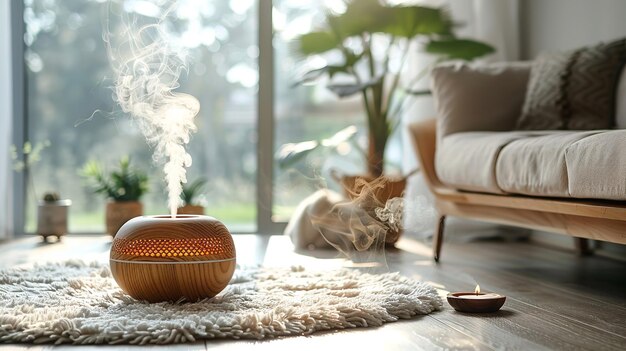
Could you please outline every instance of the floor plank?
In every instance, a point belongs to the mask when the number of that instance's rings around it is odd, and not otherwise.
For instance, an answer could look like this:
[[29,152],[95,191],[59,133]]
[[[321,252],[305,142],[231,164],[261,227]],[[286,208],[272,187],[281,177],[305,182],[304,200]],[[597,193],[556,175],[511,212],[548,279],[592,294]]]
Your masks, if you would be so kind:
[[[203,341],[191,344],[183,344],[160,346],[156,345],[140,346],[123,345],[113,346],[104,346],[104,348],[113,348],[117,351],[149,351],[162,350],[165,348],[172,351],[206,351],[206,345]],[[103,346],[99,345],[81,346],[83,345],[61,345],[59,346],[43,345],[41,346],[35,346],[24,349],[30,351],[48,351],[52,350],[57,351],[99,351],[103,349]]]
[[219,349],[223,346],[231,350],[328,350],[336,350],[342,348],[360,348],[366,350],[493,350],[491,348],[477,339],[460,332],[448,328],[440,322],[427,316],[423,316],[410,321],[401,321],[371,329],[354,329],[320,333],[310,336],[282,338],[274,340],[252,341],[242,341],[232,342],[223,340],[207,341],[208,349]]
[[[507,295],[507,301],[501,313],[493,315],[482,315],[462,314],[449,310],[431,316],[472,335],[477,334],[481,335],[481,340],[495,348],[516,349],[595,349],[601,343],[606,350],[622,350],[626,345],[624,327],[626,315],[610,303],[600,301],[583,299],[579,294],[562,290],[555,293],[556,285],[549,282],[538,284],[529,284],[528,279],[521,274],[512,275],[501,268],[509,265],[506,260],[494,261],[483,255],[480,260],[468,261],[457,254],[440,264],[427,263],[411,267],[410,262],[418,258],[419,254],[414,257],[405,251],[387,256],[393,271],[397,270],[409,276],[414,276],[434,282],[445,282],[445,291],[471,291],[478,281],[487,290]],[[525,243],[517,243],[506,251],[511,256],[517,251],[537,249]],[[493,245],[502,247],[501,243],[481,243],[480,247],[473,243],[471,248],[477,251],[489,250]],[[533,268],[536,264],[526,261],[522,267]],[[624,265],[612,262],[616,268]]]

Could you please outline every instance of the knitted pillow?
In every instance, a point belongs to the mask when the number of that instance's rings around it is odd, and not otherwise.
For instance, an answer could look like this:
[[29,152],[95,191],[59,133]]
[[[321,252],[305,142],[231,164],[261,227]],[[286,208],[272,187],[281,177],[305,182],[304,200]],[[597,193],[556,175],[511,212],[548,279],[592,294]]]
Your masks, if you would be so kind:
[[626,61],[626,39],[622,39],[607,44],[603,43],[569,52],[555,54],[543,55],[533,62],[526,97],[520,118],[516,129],[533,130],[569,129],[574,130],[607,129],[613,127],[615,123],[616,90],[621,71]]
[[525,130],[542,130],[563,129],[563,123],[562,115],[565,107],[564,85],[566,80],[567,66],[572,53],[558,53],[554,54],[541,54],[532,64],[521,116],[518,121],[516,129]]
[[600,44],[579,50],[573,55],[570,68],[571,75],[565,89],[566,103],[563,117],[567,129],[579,130],[606,129],[614,127],[615,121],[616,93],[620,75],[626,59],[626,39],[604,44]]

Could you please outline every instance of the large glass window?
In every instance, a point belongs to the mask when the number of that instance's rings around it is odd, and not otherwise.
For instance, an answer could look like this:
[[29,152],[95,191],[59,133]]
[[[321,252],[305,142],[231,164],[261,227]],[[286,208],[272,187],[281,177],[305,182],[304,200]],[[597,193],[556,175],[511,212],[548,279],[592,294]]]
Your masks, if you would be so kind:
[[[207,177],[206,213],[222,219],[233,231],[256,231],[256,223],[286,222],[298,203],[321,187],[339,188],[330,177],[333,170],[339,173],[363,173],[363,156],[357,145],[365,146],[367,137],[363,132],[365,120],[359,96],[341,101],[325,88],[325,83],[295,87],[294,83],[305,69],[322,66],[330,59],[327,55],[303,60],[294,49],[294,38],[319,26],[324,19],[324,11],[342,11],[345,5],[340,0],[178,0],[179,6],[167,18],[167,29],[177,42],[188,50],[189,72],[181,78],[179,91],[195,95],[202,105],[196,121],[198,130],[187,147],[194,159],[187,178]],[[56,191],[73,201],[69,222],[71,232],[99,232],[103,230],[105,199],[91,193],[79,175],[79,169],[89,160],[95,159],[111,169],[123,155],[130,155],[134,164],[148,171],[151,177],[151,191],[143,200],[147,215],[167,212],[162,170],[151,162],[152,151],[131,119],[119,111],[112,98],[113,75],[102,36],[104,27],[115,33],[122,15],[148,23],[162,12],[151,0],[24,0],[26,88],[25,138],[32,143],[50,141],[50,146],[42,152],[40,161],[32,166],[28,183],[25,211],[27,232],[34,232],[36,201],[47,191]],[[263,143],[263,150],[277,150],[285,143],[324,139],[351,125],[358,126],[360,131],[352,142],[334,151],[319,149],[301,162],[284,169],[273,163],[273,177],[257,177],[257,142]],[[274,75],[263,85],[274,92],[274,134],[258,138],[259,54],[274,49]],[[259,13],[265,13],[263,20],[269,20],[269,6],[272,6],[273,47],[258,48]],[[266,201],[272,201],[271,219],[257,219],[258,208],[268,214]],[[271,189],[271,198],[257,202],[257,189]],[[392,141],[387,151],[397,148],[397,141]],[[260,34],[267,40],[272,33],[268,31]]]
[[[151,177],[151,191],[143,200],[147,214],[163,213],[167,211],[162,171],[151,163],[152,152],[130,118],[119,113],[111,97],[112,74],[102,36],[102,30],[107,19],[110,31],[115,31],[119,14],[126,13],[140,18],[159,15],[159,9],[147,1],[137,0],[104,1],[100,0],[25,0],[24,17],[26,28],[24,37],[27,87],[26,98],[28,140],[34,143],[48,140],[51,146],[42,152],[41,160],[31,168],[26,207],[26,232],[34,231],[36,201],[45,191],[57,191],[73,201],[69,222],[71,232],[102,232],[104,225],[104,199],[91,193],[77,173],[84,163],[94,158],[110,169],[124,155],[130,155],[134,164],[148,171]],[[257,2],[253,0],[181,0],[176,12],[168,18],[170,29],[179,42],[189,50],[189,73],[181,79],[179,91],[197,96],[202,108],[196,119],[198,129],[188,146],[193,159],[193,165],[188,172],[189,179],[206,176],[206,213],[222,219],[233,231],[254,231],[256,221],[256,136],[258,76],[257,59],[259,52],[257,45]]]

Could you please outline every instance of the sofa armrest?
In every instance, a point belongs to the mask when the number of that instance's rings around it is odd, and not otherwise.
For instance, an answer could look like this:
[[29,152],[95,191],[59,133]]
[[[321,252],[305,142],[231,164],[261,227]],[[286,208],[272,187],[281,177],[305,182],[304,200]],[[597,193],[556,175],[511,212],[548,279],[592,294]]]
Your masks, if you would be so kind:
[[409,131],[416,155],[426,182],[432,192],[436,193],[438,188],[444,187],[438,178],[435,169],[435,156],[437,143],[436,140],[436,121],[433,117],[432,119],[416,122],[409,125]]
[[431,84],[438,115],[437,130],[439,137],[458,132],[473,131],[504,131],[513,130],[520,115],[525,96],[530,70],[530,62],[507,62],[487,64],[471,64],[463,62],[448,62],[437,65],[433,70],[431,76]]

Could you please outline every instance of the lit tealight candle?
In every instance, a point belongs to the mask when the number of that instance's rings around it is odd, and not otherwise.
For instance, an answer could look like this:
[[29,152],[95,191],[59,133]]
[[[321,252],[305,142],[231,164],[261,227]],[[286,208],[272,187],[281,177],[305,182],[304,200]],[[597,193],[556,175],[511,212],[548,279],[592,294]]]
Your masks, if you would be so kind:
[[492,293],[481,293],[479,285],[477,285],[474,292],[457,292],[448,294],[447,299],[451,306],[456,310],[461,312],[480,313],[496,312],[501,308],[507,298],[503,295]]
[[478,294],[460,295],[465,299],[491,299],[501,297],[501,295],[492,293],[488,293],[488,294]]

